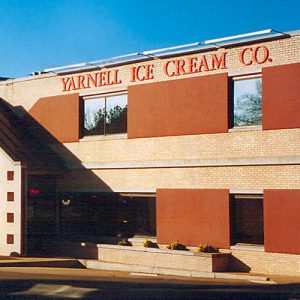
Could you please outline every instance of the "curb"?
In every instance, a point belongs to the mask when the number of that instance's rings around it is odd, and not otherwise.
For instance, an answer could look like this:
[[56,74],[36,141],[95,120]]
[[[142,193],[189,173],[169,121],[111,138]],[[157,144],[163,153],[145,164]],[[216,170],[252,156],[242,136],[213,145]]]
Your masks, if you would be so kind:
[[201,278],[231,279],[236,280],[248,280],[258,282],[270,282],[270,278],[265,276],[252,275],[215,272],[207,272],[193,271],[177,269],[165,268],[148,266],[138,265],[107,262],[96,260],[79,260],[80,263],[89,269],[94,269],[110,271],[119,271],[141,273],[145,273],[161,275],[168,275],[188,277]]

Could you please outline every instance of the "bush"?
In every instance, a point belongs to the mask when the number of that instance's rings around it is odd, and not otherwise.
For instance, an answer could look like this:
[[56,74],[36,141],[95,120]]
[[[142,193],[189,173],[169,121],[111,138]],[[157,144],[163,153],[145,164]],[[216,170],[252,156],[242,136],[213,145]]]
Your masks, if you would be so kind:
[[215,247],[211,246],[207,244],[202,244],[200,245],[199,245],[197,250],[198,252],[211,253],[218,253],[219,251],[219,249]]
[[155,242],[150,241],[152,240],[146,240],[143,244],[144,247],[149,248],[159,248],[158,244]]
[[124,239],[118,242],[119,247],[120,246],[132,246],[132,243],[129,241],[125,239]]
[[174,250],[178,250],[189,251],[189,249],[187,249],[185,245],[181,244],[177,241],[177,242],[172,243],[167,246],[167,249]]

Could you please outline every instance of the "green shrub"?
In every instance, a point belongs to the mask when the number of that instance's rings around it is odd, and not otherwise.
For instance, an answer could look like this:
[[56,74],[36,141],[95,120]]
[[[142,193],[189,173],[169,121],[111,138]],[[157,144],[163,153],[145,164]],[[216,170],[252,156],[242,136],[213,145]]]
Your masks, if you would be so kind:
[[189,249],[187,249],[185,245],[181,244],[177,241],[177,242],[172,243],[167,246],[167,249],[174,250],[178,250],[189,251]]
[[124,239],[118,242],[119,247],[120,246],[132,246],[132,243],[129,241],[125,239]]
[[207,244],[202,244],[200,245],[199,245],[197,250],[198,252],[211,253],[218,253],[219,251],[219,249],[215,247],[211,246]]
[[155,242],[150,241],[152,240],[147,240],[143,243],[144,247],[149,248],[159,248],[158,244]]

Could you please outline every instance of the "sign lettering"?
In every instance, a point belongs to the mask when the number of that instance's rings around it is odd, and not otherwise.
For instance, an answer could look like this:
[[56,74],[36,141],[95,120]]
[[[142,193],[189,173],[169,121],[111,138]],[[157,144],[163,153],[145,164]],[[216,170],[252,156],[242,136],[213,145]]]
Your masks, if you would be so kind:
[[[203,54],[198,56],[194,56],[182,59],[171,59],[164,62],[161,70],[155,70],[155,65],[150,63],[132,66],[129,72],[130,82],[137,82],[150,81],[155,79],[155,73],[160,72],[159,77],[165,76],[166,78],[189,75],[190,74],[204,73],[212,71],[228,69],[227,60],[228,52],[220,52],[209,54]],[[62,77],[61,81],[63,92],[92,88],[96,88],[121,84],[120,71],[119,69],[91,73]],[[243,48],[238,54],[238,61],[244,66],[251,66],[254,64],[262,64],[273,61],[270,57],[269,49],[265,46],[261,45],[253,48],[249,47]]]
[[63,91],[69,91],[76,90],[85,89],[93,87],[98,87],[114,85],[121,84],[122,82],[119,77],[119,69],[112,71],[106,71],[94,73],[83,75],[73,76],[62,78],[61,77],[61,81],[63,85]]
[[240,52],[239,56],[239,60],[243,65],[248,66],[252,65],[253,63],[254,62],[258,64],[262,64],[266,62],[266,61],[271,62],[273,61],[271,60],[273,59],[269,58],[269,51],[267,47],[263,46],[257,46],[259,47],[251,48],[245,48]]

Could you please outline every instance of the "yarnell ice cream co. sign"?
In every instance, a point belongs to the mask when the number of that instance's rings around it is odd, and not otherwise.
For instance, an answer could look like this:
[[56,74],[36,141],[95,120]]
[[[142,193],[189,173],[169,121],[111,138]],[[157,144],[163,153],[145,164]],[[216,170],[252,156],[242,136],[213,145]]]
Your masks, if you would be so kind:
[[[184,59],[173,59],[165,61],[162,67],[158,72],[162,72],[163,76],[168,77],[184,76],[185,75],[212,71],[220,69],[228,69],[227,62],[227,52],[223,51],[216,54],[209,54],[189,57]],[[112,70],[108,70],[89,73],[81,75],[67,76],[61,78],[62,87],[64,92],[85,89],[122,84],[122,79],[120,76],[120,69],[114,69]],[[245,66],[250,66],[254,64],[263,64],[267,62],[272,62],[268,48],[265,46],[258,46],[253,48],[249,47],[242,49],[239,53],[237,58],[240,63]],[[131,67],[130,71],[130,82],[137,82],[150,81],[155,79],[155,64],[148,63]]]

